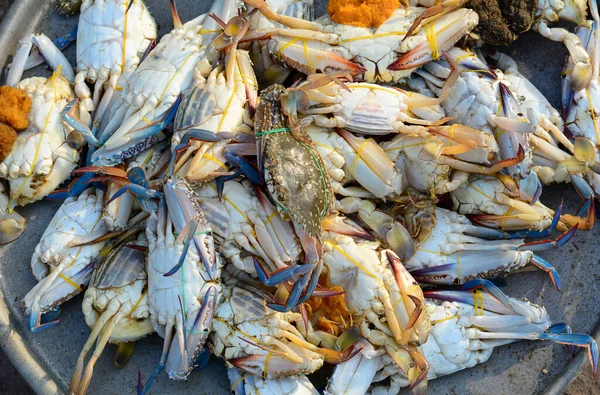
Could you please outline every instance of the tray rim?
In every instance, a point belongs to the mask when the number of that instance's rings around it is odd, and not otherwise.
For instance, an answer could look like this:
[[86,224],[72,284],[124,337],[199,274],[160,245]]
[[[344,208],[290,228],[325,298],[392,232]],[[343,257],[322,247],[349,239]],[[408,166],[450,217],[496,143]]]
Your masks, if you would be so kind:
[[[65,384],[55,376],[52,369],[31,350],[21,333],[20,325],[13,324],[10,319],[12,312],[4,298],[2,277],[0,275],[0,346],[6,354],[13,365],[32,390],[38,394],[48,394],[65,393]],[[5,71],[5,65],[19,41],[28,33],[33,33],[33,29],[46,14],[48,8],[52,6],[53,1],[48,1],[41,8],[38,0],[18,0],[13,3],[0,26],[0,70]],[[578,376],[589,364],[586,350],[578,349],[575,355],[563,370],[541,393],[545,395],[560,395]],[[591,335],[596,341],[600,343],[600,318],[596,323]],[[31,20],[26,25],[18,22],[27,19]]]

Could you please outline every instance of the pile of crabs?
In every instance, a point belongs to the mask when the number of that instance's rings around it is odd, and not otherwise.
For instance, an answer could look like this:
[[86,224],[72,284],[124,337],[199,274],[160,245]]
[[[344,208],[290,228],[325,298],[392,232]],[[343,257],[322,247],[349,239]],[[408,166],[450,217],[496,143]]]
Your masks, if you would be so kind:
[[[172,1],[173,30],[158,40],[156,24],[143,0],[87,0],[57,2],[80,11],[78,30],[53,42],[43,34],[24,37],[12,62],[5,87],[0,88],[0,126],[6,131],[0,175],[5,181],[0,207],[0,242],[17,240],[27,224],[13,209],[46,198],[65,199],[35,248],[30,265],[38,282],[22,301],[31,332],[54,327],[61,304],[83,292],[82,312],[91,332],[78,357],[69,392],[86,393],[95,364],[108,342],[118,344],[116,364],[123,366],[131,357],[134,341],[156,332],[165,339],[162,354],[156,356],[156,369],[139,366],[138,393],[145,393],[164,370],[170,379],[183,380],[213,354],[225,361],[234,393],[318,394],[308,376],[327,364],[336,365],[324,391],[329,394],[397,394],[403,386],[424,394],[428,381],[487,361],[494,348],[519,340],[547,340],[585,348],[595,373],[598,362],[598,347],[591,336],[572,333],[567,324],[553,323],[545,308],[502,292],[491,280],[532,264],[546,273],[560,290],[559,273],[536,252],[563,246],[577,231],[594,227],[594,199],[600,196],[600,22],[596,1],[586,2],[533,1],[518,14],[531,17],[528,25],[484,1],[471,1],[482,17],[461,0],[399,4],[379,27],[337,22],[331,18],[355,14],[345,10],[313,20],[313,0],[216,0],[210,12],[182,24]],[[519,71],[511,57],[480,46],[485,41],[502,41],[500,25],[505,26],[505,41],[529,27],[568,46],[569,54],[562,82],[562,107],[560,113]],[[570,182],[582,197],[581,211],[566,215],[541,203],[543,184]],[[46,61],[54,71],[51,77],[22,78],[23,72]],[[60,50],[76,40],[77,62],[75,71]],[[548,25],[560,18],[578,24],[575,33]]]

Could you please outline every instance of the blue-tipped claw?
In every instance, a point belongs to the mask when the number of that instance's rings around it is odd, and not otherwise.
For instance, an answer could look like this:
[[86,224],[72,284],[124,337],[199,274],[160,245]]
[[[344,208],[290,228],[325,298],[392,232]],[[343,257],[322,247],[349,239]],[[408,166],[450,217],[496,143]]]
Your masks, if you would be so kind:
[[[181,100],[181,96],[179,96],[172,106],[166,111],[156,120],[140,128],[130,131],[125,137],[130,141],[142,141],[150,138],[163,130],[174,118]],[[111,140],[110,136],[106,141],[102,141],[104,150],[111,150],[120,148],[123,143],[123,139],[117,139]]]
[[97,139],[93,130],[92,130],[75,115],[74,111],[79,103],[79,99],[75,99],[66,105],[62,112],[61,111],[61,116],[64,122],[82,135],[85,140],[91,145],[96,147],[100,146],[100,142]]
[[152,189],[148,189],[140,185],[135,184],[131,183],[133,184],[128,184],[119,189],[118,191],[113,194],[107,203],[107,205],[122,195],[126,192],[130,193],[134,196],[139,199],[157,199],[162,197],[162,193],[158,191]]
[[249,179],[253,184],[258,185],[262,185],[262,178],[258,169],[253,163],[249,161],[242,157],[235,155],[230,152],[226,150],[224,154],[230,164],[234,166],[239,168],[241,173]]
[[130,0],[130,1],[126,9],[125,13],[129,13],[128,12],[133,4],[135,0]]
[[94,178],[94,173],[84,173],[82,176],[76,179],[71,183],[67,189],[57,190],[45,197],[45,199],[60,200],[80,195],[85,189],[92,187],[102,187],[96,183],[89,182]]
[[128,178],[132,183],[139,185],[147,189],[151,189],[145,172],[141,167],[133,167],[127,172]]
[[194,362],[194,366],[195,366],[197,370],[201,370],[205,368],[208,364],[210,359],[210,353],[207,349],[203,349],[196,358]]
[[557,270],[547,261],[541,257],[534,254],[532,260],[531,258],[531,263],[548,273],[558,292],[562,291],[561,290],[561,284],[559,275]]
[[584,334],[564,333],[559,334],[546,332],[538,335],[540,340],[548,340],[567,345],[587,348],[589,360],[595,377],[597,373],[599,353],[597,345],[593,337]]
[[60,313],[60,309],[54,310],[47,313],[41,314],[39,311],[39,307],[37,305],[33,308],[29,318],[28,323],[29,330],[33,333],[37,333],[47,329],[61,322],[55,319],[58,315]]
[[164,277],[168,277],[174,274],[182,267],[184,263],[192,241],[198,226],[198,222],[193,222],[189,233],[186,238],[182,252],[179,260],[177,264],[173,268],[163,275]]
[[562,234],[555,240],[541,240],[523,244],[517,248],[519,250],[528,250],[536,252],[549,250],[561,247],[567,243],[574,235],[578,228],[578,224]]
[[[570,334],[573,333],[570,326],[564,323],[559,323],[551,326],[546,332],[549,333],[559,334],[566,333]],[[575,346],[571,345],[569,346],[571,353],[573,357],[575,354]]]
[[275,286],[287,281],[296,281],[305,274],[313,270],[313,264],[295,265],[284,268],[270,274],[266,272],[259,259],[253,256],[253,258],[255,269],[259,278],[262,283],[268,286]]

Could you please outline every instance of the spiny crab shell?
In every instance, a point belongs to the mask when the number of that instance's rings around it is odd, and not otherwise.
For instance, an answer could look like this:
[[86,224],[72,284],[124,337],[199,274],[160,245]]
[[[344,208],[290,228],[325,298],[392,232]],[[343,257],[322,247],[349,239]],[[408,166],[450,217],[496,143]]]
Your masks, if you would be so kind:
[[[310,236],[321,238],[321,223],[324,218],[334,207],[334,196],[324,163],[317,151],[310,143],[305,143],[298,140],[290,133],[280,132],[273,132],[279,130],[287,130],[288,124],[280,103],[281,96],[286,94],[286,89],[280,85],[273,85],[262,92],[256,114],[255,123],[255,131],[258,136],[257,142],[262,160],[265,182],[271,196],[276,202],[279,211],[288,215],[296,226],[298,226]],[[308,136],[302,129],[301,133],[310,141]]]

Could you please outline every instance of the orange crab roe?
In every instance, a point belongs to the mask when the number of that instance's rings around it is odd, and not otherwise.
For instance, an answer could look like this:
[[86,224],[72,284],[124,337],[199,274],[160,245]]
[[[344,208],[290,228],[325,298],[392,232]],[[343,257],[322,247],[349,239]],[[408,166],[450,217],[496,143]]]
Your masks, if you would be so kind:
[[400,0],[330,0],[328,4],[328,12],[334,22],[342,24],[346,24],[361,27],[377,27],[387,20],[400,5]]
[[[352,325],[352,316],[346,305],[343,293],[335,296],[322,297],[312,296],[307,300],[306,304],[309,309],[309,315],[317,314],[316,329],[338,336]],[[329,291],[343,292],[342,287],[338,286],[327,288]]]
[[0,161],[5,159],[11,151],[13,145],[17,138],[17,131],[25,129],[29,126],[28,114],[32,106],[32,102],[29,96],[20,89],[8,86],[2,86],[0,89]]

